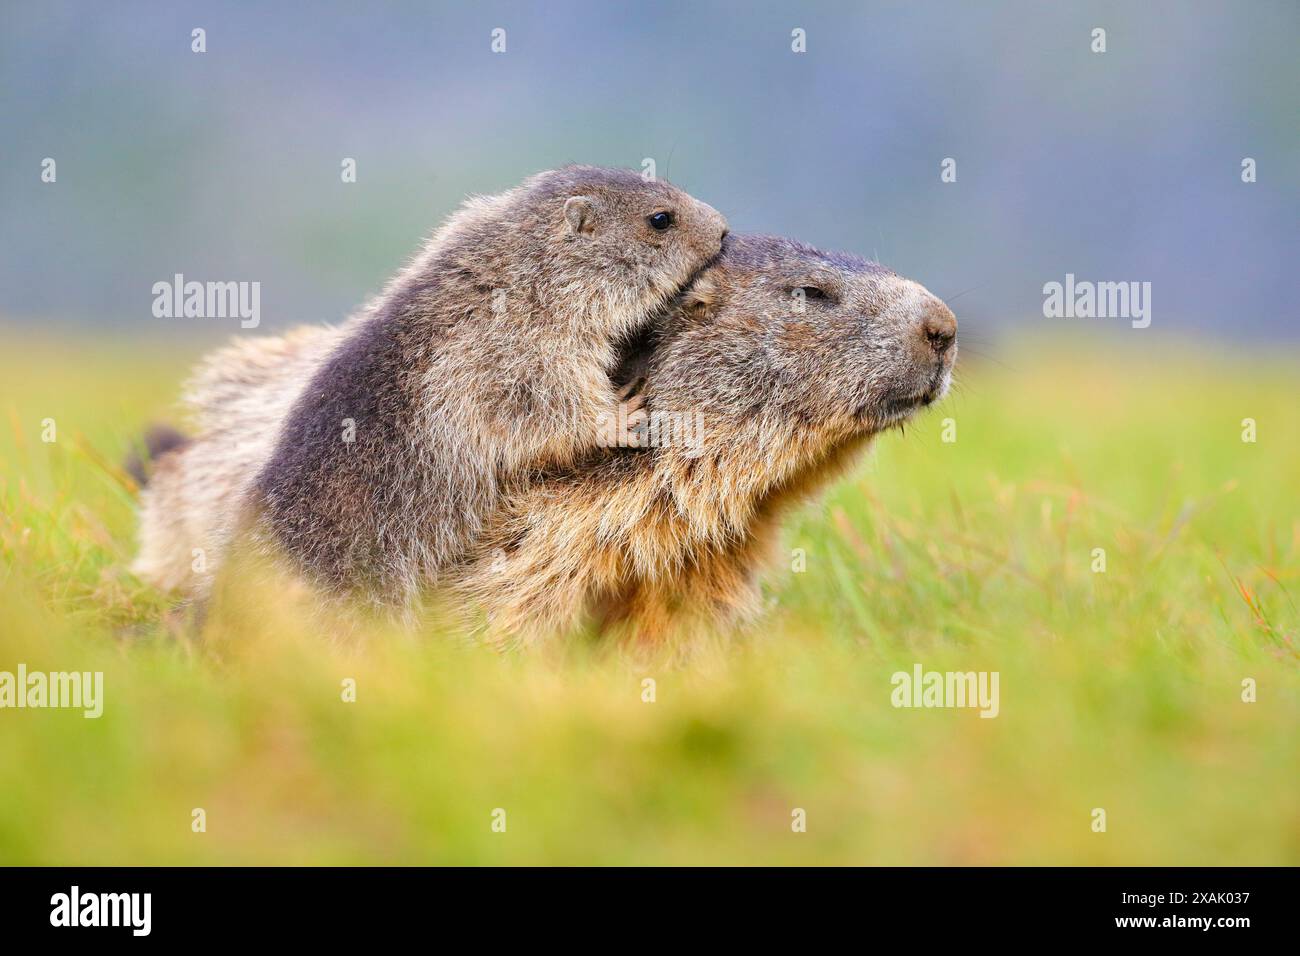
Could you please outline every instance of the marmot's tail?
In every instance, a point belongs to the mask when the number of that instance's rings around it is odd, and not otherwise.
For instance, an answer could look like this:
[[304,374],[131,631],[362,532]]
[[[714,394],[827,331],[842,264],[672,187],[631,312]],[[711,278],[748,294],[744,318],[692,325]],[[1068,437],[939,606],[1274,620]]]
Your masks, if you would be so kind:
[[146,485],[154,464],[165,454],[184,447],[190,443],[190,438],[170,426],[163,424],[154,424],[147,429],[142,442],[143,447],[136,446],[128,455],[124,465],[125,469],[141,487]]

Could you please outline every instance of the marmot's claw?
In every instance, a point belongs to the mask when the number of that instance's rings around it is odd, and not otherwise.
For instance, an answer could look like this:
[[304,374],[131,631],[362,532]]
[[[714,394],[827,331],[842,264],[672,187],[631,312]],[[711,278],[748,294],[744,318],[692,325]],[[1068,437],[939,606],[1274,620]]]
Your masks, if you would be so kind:
[[620,402],[629,402],[636,396],[637,402],[635,407],[639,407],[644,397],[639,395],[646,383],[645,377],[641,376],[624,385],[618,392],[618,398]]
[[636,396],[633,400],[623,404],[621,408],[620,420],[623,424],[620,444],[627,447],[641,447],[643,440],[648,432],[649,418],[648,412],[641,406],[643,401],[642,396]]

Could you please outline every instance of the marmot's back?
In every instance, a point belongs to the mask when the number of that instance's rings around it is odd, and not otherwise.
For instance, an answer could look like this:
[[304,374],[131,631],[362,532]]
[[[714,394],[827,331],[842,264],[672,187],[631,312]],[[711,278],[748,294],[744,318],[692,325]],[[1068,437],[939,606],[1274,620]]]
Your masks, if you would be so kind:
[[294,400],[336,344],[342,331],[327,327],[303,327],[274,338],[239,339],[205,359],[187,385],[185,397],[199,430],[194,438],[157,458],[140,499],[140,551],[132,570],[159,588],[204,598],[236,532],[250,482],[272,452],[278,430]]

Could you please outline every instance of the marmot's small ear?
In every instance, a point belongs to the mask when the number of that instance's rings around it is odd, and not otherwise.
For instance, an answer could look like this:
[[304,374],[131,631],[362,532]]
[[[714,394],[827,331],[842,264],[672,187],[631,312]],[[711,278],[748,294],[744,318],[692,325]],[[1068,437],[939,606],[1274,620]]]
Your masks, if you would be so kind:
[[595,205],[592,199],[586,196],[580,195],[568,198],[565,203],[564,210],[565,219],[570,232],[577,234],[592,234],[595,230]]

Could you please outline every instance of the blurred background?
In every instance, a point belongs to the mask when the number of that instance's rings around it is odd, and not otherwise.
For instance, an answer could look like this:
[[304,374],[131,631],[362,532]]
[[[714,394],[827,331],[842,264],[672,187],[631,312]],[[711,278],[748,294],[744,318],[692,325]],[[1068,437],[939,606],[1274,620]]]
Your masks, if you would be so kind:
[[[466,193],[500,191],[534,171],[572,161],[635,167],[653,158],[658,172],[726,212],[735,230],[773,232],[874,257],[955,302],[965,332],[1070,323],[1042,318],[1043,283],[1065,278],[1152,282],[1153,334],[1168,332],[1259,343],[1300,337],[1291,285],[1297,249],[1299,131],[1296,121],[1300,8],[1293,1],[1046,4],[1037,1],[984,4],[959,2],[651,3],[4,3],[0,22],[0,322],[29,331],[85,328],[189,340],[232,335],[234,322],[153,318],[151,285],[180,271],[188,279],[261,281],[262,328],[340,319],[376,290]],[[1073,320],[1090,333],[1128,328],[1123,320]],[[1258,182],[1242,183],[1242,158],[1256,160]],[[356,159],[357,182],[340,182],[343,159]],[[193,28],[206,30],[206,53],[190,52]],[[56,159],[57,183],[40,181],[44,158]],[[940,182],[943,159],[956,159],[956,183]],[[1106,29],[1106,53],[1092,53],[1092,29]],[[791,52],[793,29],[806,31],[806,53]],[[505,53],[491,51],[495,28],[505,30]]]

